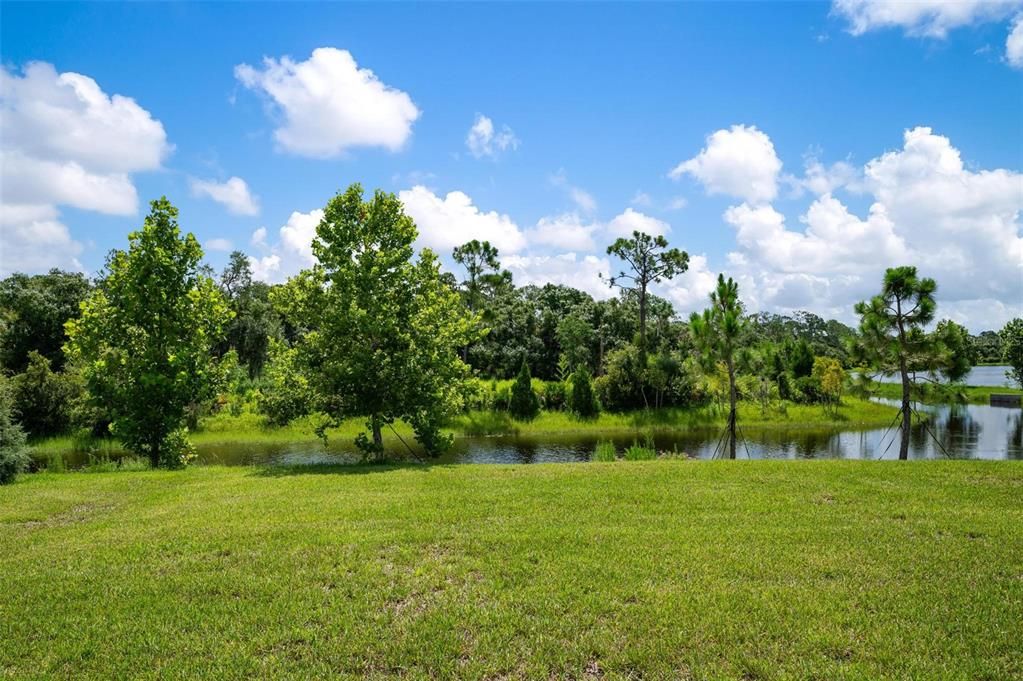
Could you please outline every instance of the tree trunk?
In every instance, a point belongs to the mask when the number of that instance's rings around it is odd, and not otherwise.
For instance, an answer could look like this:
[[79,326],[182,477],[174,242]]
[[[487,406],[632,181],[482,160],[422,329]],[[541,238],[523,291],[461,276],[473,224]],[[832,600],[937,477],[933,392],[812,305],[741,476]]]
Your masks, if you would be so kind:
[[646,288],[645,283],[641,286],[640,297],[640,337],[639,360],[640,364],[638,378],[645,408],[650,409],[645,390],[647,367],[646,328]]
[[902,399],[901,410],[902,416],[900,450],[899,460],[908,460],[908,455],[910,440],[911,415],[910,406],[910,383],[906,358],[906,337],[901,306],[901,298],[896,298],[896,318],[899,340],[899,363],[902,385]]
[[381,460],[383,453],[382,428],[381,419],[377,414],[372,417],[372,431],[374,447],[376,451],[376,457]]
[[737,395],[734,364],[730,356],[727,363],[729,380],[729,405],[730,403],[728,422],[729,454],[729,458],[736,459],[736,434],[737,412]]
[[901,409],[902,415],[901,436],[899,460],[908,460],[910,437],[911,415],[910,392],[910,382],[905,360],[903,357],[900,361],[900,368],[902,384],[902,400]]

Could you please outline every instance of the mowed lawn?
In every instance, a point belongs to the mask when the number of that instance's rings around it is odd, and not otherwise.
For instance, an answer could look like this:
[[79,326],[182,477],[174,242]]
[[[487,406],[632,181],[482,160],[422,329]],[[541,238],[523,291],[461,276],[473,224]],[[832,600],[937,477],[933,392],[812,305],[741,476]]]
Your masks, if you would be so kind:
[[0,492],[0,678],[312,677],[401,678],[1023,679],[1023,464],[1013,462],[653,461],[511,466],[364,467],[286,471],[213,467],[174,472],[30,474]]

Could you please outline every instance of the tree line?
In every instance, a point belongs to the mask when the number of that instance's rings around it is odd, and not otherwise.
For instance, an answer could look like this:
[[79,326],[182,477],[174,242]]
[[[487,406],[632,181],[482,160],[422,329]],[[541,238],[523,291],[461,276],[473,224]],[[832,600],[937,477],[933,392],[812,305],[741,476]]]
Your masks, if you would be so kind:
[[[473,240],[453,250],[460,275],[443,271],[435,252],[415,249],[417,229],[394,194],[377,191],[367,198],[357,183],[329,200],[312,245],[317,264],[276,286],[254,280],[247,256],[235,251],[219,275],[203,262],[203,251],[194,236],[179,229],[176,209],[165,197],[153,202],[141,228],[129,235],[127,249],[112,251],[97,278],[56,270],[43,275],[14,274],[0,282],[0,412],[0,449],[24,451],[17,431],[40,437],[85,427],[98,436],[114,436],[155,465],[179,466],[195,455],[186,435],[202,415],[223,407],[225,393],[250,391],[267,420],[280,424],[313,412],[324,415],[321,430],[347,417],[365,417],[366,429],[356,443],[371,458],[383,456],[383,433],[399,420],[409,424],[426,452],[439,453],[450,443],[441,426],[454,414],[469,408],[504,408],[525,419],[541,408],[564,408],[589,419],[599,411],[695,405],[715,399],[707,385],[715,384],[728,408],[729,454],[735,456],[736,402],[743,397],[837,404],[851,367],[901,374],[904,418],[908,424],[910,390],[924,372],[958,382],[977,360],[1010,362],[1017,381],[1023,379],[1023,320],[1013,320],[1002,331],[974,335],[947,319],[927,331],[935,316],[935,283],[908,266],[888,270],[878,296],[857,305],[858,329],[804,311],[789,316],[746,313],[735,281],[721,276],[705,310],[684,320],[650,288],[688,270],[688,255],[661,237],[636,232],[607,246],[621,269],[604,280],[617,295],[603,300],[566,285],[516,286],[492,244]],[[902,454],[908,447],[908,428],[904,428]]]

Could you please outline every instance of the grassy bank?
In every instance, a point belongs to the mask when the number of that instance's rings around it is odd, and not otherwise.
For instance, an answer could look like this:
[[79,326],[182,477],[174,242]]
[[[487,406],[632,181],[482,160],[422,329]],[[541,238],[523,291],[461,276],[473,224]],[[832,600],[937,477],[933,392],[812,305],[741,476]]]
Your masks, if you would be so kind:
[[[664,409],[623,413],[601,413],[597,418],[581,420],[566,412],[544,411],[535,419],[528,421],[513,420],[506,412],[472,412],[454,419],[447,431],[457,436],[516,434],[532,435],[577,433],[598,434],[632,433],[638,431],[648,433],[725,425],[727,413],[721,406],[683,409]],[[739,403],[739,420],[744,428],[879,428],[888,426],[897,411],[893,407],[846,397],[838,409],[827,409],[818,405],[775,404],[766,408],[750,403]],[[284,427],[269,426],[261,415],[249,413],[239,416],[223,414],[201,420],[201,427],[189,436],[196,446],[208,445],[296,443],[316,441],[316,420],[312,418],[300,419]],[[36,459],[56,458],[74,452],[90,452],[98,460],[123,454],[118,442],[85,437],[62,436],[34,441],[32,445]],[[336,428],[327,429],[328,439],[349,442],[365,428],[365,419],[349,419]],[[396,423],[394,432],[385,430],[385,441],[389,448],[403,448],[393,432],[408,440],[414,435],[406,424]]]
[[0,490],[0,675],[6,678],[249,677],[436,678],[872,678],[1010,679],[1023,677],[1023,532],[1023,468],[1012,462],[706,462],[650,461],[578,465],[381,467],[263,471],[250,468],[209,468],[170,472],[35,475]]
[[[992,386],[965,386],[952,392],[945,390],[937,390],[924,385],[924,389],[914,393],[914,398],[924,403],[941,404],[949,403],[950,401],[977,404],[989,404],[991,394],[1010,394],[1023,395],[1023,390],[1013,388]],[[876,384],[873,390],[873,394],[878,397],[901,400],[901,384]]]

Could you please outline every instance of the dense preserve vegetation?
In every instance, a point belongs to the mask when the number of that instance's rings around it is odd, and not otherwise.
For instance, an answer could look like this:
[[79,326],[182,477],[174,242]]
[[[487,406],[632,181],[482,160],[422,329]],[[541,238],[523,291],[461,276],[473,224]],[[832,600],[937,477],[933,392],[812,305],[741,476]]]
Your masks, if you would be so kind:
[[[638,232],[606,248],[621,268],[606,281],[615,296],[599,300],[567,285],[517,286],[491,243],[471,241],[453,250],[456,273],[443,271],[436,253],[416,250],[417,228],[394,195],[353,186],[328,201],[312,247],[317,265],[276,286],[254,280],[247,256],[235,251],[221,274],[206,266],[197,240],[178,226],[176,209],[166,198],[152,202],[150,214],[95,279],[57,270],[41,275],[16,274],[0,282],[0,360],[2,368],[3,465],[9,479],[26,467],[25,444],[60,435],[87,449],[112,442],[158,466],[177,467],[193,457],[192,441],[210,427],[305,433],[352,438],[370,460],[408,456],[410,436],[428,456],[443,452],[454,432],[479,432],[481,423],[512,419],[526,429],[535,421],[588,429],[617,414],[650,410],[685,423],[719,405],[723,412],[710,420],[726,427],[726,452],[733,457],[742,416],[755,410],[762,423],[798,404],[837,420],[865,411],[858,402],[873,390],[869,377],[879,372],[899,374],[904,419],[910,418],[909,400],[938,391],[953,396],[967,392],[958,383],[976,361],[1005,361],[1017,383],[1023,378],[1023,320],[1012,320],[1000,331],[973,336],[955,322],[938,319],[934,296],[937,284],[909,266],[889,270],[876,297],[857,306],[858,329],[804,311],[789,316],[746,312],[737,284],[723,275],[704,312],[683,321],[655,287],[686,271],[689,256],[663,239]],[[385,452],[385,435],[399,442]]]

